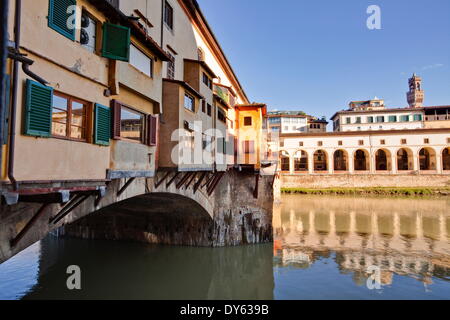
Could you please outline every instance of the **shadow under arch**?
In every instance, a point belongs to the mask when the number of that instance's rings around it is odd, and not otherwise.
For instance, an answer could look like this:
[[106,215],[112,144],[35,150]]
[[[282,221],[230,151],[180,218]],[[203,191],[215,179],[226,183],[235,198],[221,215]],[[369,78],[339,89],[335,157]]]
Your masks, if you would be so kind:
[[66,235],[87,239],[130,240],[148,243],[178,245],[211,246],[213,242],[214,222],[211,214],[200,204],[194,200],[178,194],[170,193],[149,193],[124,200],[92,213],[81,219],[64,227],[64,231]]

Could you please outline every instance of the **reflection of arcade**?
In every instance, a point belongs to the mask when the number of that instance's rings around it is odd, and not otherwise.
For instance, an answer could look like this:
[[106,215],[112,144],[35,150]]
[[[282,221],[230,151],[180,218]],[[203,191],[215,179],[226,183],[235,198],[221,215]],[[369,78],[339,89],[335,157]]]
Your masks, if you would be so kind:
[[[277,264],[308,268],[321,257],[330,257],[332,252],[336,252],[335,260],[342,272],[354,271],[354,280],[358,283],[368,278],[366,271],[369,266],[378,266],[381,270],[381,280],[383,284],[391,284],[393,274],[411,276],[425,283],[432,283],[431,277],[446,278],[450,277],[450,214],[449,205],[446,200],[368,199],[313,197],[292,198],[286,197],[282,206],[274,208],[275,252]],[[298,206],[300,200],[302,205]]]

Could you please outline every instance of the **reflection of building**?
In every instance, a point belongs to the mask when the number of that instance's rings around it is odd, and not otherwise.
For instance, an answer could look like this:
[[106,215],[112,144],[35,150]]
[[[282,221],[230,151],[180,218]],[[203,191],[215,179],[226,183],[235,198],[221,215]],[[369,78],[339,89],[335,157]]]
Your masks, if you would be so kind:
[[276,253],[280,264],[303,267],[314,264],[318,257],[329,256],[332,251],[336,253],[335,259],[342,272],[351,271],[367,277],[367,267],[372,265],[380,267],[382,283],[387,284],[392,282],[392,274],[408,275],[426,283],[430,282],[431,277],[450,276],[450,212],[449,203],[445,200],[434,200],[386,199],[376,198],[368,199],[358,198],[306,197],[301,198],[302,206],[298,206],[298,198],[284,197],[282,206],[274,207],[274,224],[275,237],[279,244]]

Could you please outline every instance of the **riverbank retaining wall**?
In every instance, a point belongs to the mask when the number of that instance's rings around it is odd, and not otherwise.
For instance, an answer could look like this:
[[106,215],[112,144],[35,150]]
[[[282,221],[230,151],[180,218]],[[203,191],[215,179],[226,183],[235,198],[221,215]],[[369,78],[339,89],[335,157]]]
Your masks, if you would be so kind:
[[313,189],[336,188],[359,188],[382,187],[396,187],[400,188],[419,187],[446,187],[450,186],[450,175],[420,175],[412,174],[380,175],[362,174],[358,175],[342,174],[326,174],[318,175],[281,175],[280,180],[280,186],[283,188],[309,188]]

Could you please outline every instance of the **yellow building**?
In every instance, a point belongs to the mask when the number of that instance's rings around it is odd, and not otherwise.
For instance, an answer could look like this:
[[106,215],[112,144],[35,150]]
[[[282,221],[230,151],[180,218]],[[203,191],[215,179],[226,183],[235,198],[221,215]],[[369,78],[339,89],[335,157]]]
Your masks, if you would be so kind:
[[2,181],[9,191],[15,193],[37,193],[77,189],[96,189],[112,179],[127,177],[148,177],[154,175],[156,162],[157,128],[157,114],[161,112],[162,90],[162,64],[170,58],[165,52],[139,25],[106,1],[92,0],[64,1],[60,0],[38,1],[18,1],[11,1],[8,29],[12,46],[8,71],[11,89],[7,117],[7,136],[4,142]]

